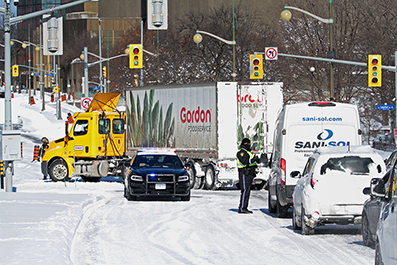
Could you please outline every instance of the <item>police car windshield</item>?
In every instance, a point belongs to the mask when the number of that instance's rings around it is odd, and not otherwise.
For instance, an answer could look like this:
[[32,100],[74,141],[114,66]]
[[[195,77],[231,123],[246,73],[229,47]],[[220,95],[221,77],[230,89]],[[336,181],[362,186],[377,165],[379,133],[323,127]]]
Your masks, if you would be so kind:
[[132,165],[134,167],[142,167],[146,168],[159,167],[173,168],[177,169],[179,168],[183,168],[183,164],[177,156],[167,155],[155,155],[149,154],[151,155],[137,155]]

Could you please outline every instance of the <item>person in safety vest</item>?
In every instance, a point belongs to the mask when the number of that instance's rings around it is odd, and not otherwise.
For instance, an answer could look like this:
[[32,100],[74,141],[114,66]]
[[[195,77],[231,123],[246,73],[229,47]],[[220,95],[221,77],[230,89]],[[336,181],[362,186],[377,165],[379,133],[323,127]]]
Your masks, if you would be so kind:
[[[49,142],[48,138],[44,137],[41,139],[42,143],[42,144],[39,150],[39,161],[42,158],[45,152],[48,148]],[[47,176],[45,175],[43,175],[43,180],[46,180],[47,178]],[[43,164],[42,165],[43,167]]]
[[237,153],[237,163],[239,178],[239,183],[241,188],[240,203],[238,209],[238,213],[245,214],[249,214],[254,213],[248,209],[248,205],[250,196],[250,192],[253,180],[256,176],[256,170],[258,161],[259,163],[259,158],[251,153],[251,143],[248,138],[244,138],[240,145],[240,149]]

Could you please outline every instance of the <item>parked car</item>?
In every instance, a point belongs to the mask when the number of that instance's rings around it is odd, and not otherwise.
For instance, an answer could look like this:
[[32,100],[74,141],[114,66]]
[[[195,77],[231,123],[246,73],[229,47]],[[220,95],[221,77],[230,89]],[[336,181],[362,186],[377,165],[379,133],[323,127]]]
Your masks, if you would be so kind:
[[389,156],[386,160],[385,162],[386,164],[387,169],[388,169],[393,166],[395,162],[397,159],[397,149],[395,149]]
[[389,180],[385,184],[384,186],[386,202],[384,206],[381,211],[380,218],[378,224],[376,233],[377,237],[375,248],[375,265],[386,264],[384,265],[392,264],[396,264],[397,258],[397,208],[397,194],[395,193],[396,185],[397,163],[395,163],[390,174]]
[[314,234],[315,228],[317,226],[333,223],[340,224],[360,224],[363,205],[366,198],[362,192],[363,188],[367,186],[370,180],[375,177],[382,177],[386,172],[386,166],[381,156],[373,149],[369,146],[342,146],[340,147],[322,147],[315,150],[308,160],[302,174],[298,171],[291,172],[291,177],[298,177],[299,179],[293,193],[293,216],[292,221],[293,229],[297,230],[301,229],[303,235],[307,235]]
[[124,195],[129,201],[133,200],[137,200],[138,197],[179,197],[184,201],[190,201],[190,179],[188,173],[179,157],[175,153],[170,152],[144,151],[142,152],[138,152],[132,160],[129,166],[124,171]]
[[383,178],[375,178],[371,179],[370,183],[370,187],[364,188],[363,193],[366,195],[370,195],[370,197],[364,202],[362,214],[362,234],[364,245],[374,247],[376,240],[376,232],[377,226],[380,216],[381,210],[385,204],[388,200],[385,194],[385,190],[384,186],[387,182],[391,173],[392,169],[389,169]]

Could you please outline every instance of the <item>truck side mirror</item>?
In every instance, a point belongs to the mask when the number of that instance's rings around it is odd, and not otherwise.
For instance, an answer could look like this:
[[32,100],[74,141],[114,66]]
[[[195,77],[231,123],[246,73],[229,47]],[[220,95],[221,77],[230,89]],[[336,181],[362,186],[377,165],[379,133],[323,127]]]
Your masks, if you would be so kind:
[[269,162],[268,157],[266,153],[262,153],[260,157],[260,164],[264,167],[269,167]]
[[301,175],[299,171],[293,171],[290,173],[290,177],[293,178],[300,178],[301,176]]

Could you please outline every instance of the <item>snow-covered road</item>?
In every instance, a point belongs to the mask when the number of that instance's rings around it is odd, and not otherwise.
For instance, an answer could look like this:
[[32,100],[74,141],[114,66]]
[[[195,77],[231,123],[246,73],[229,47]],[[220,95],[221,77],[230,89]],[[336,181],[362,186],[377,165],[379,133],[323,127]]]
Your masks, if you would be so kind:
[[363,245],[358,226],[325,226],[319,228],[314,236],[304,236],[292,230],[291,219],[278,219],[267,211],[267,191],[253,191],[250,207],[255,213],[251,215],[241,215],[237,213],[239,190],[219,191],[205,191],[193,190],[191,202],[171,201],[146,201],[128,202],[123,196],[121,183],[120,188],[96,203],[86,211],[73,239],[71,250],[71,260],[75,265],[92,264],[374,264],[374,250]]

